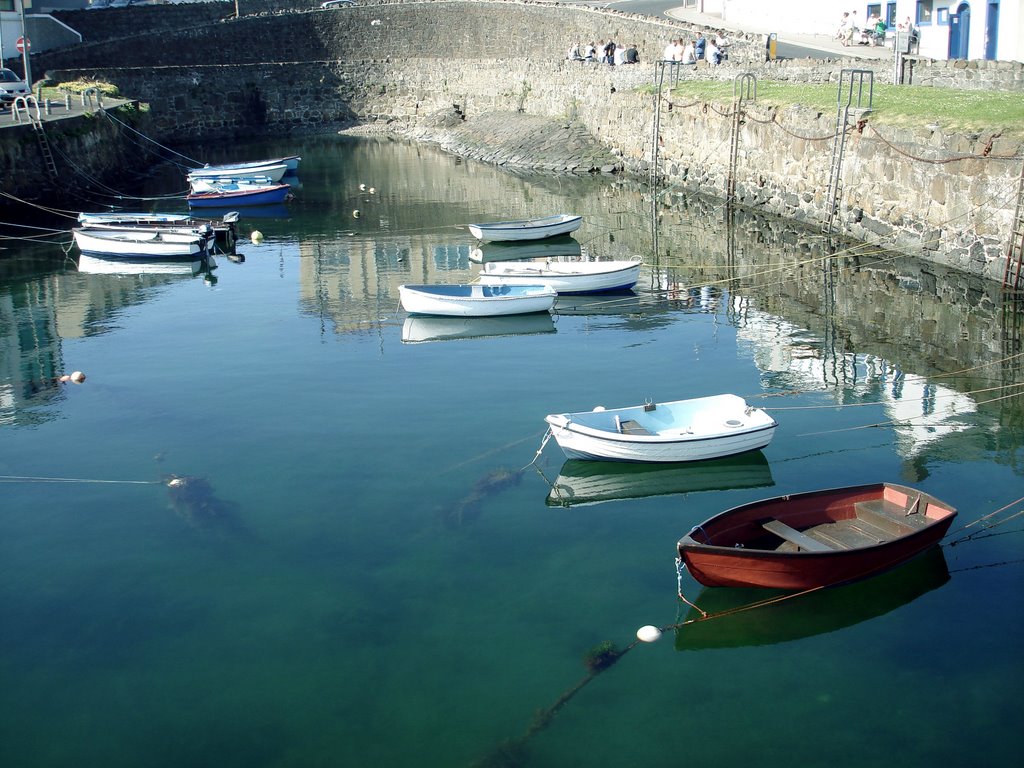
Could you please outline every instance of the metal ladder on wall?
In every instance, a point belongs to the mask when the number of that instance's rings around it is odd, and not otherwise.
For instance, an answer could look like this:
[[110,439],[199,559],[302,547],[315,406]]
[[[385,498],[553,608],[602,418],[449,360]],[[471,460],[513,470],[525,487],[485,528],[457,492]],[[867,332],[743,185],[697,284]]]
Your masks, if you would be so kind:
[[1010,235],[1006,253],[1006,259],[1003,282],[1003,288],[1015,291],[1024,290],[1024,163],[1022,163],[1021,172],[1017,192],[1015,213],[1011,225]]
[[19,123],[22,118],[22,112],[27,117],[34,131],[44,163],[51,177],[55,178],[59,175],[42,120],[42,114],[37,100],[34,95],[18,96],[12,104],[11,108],[13,116]]
[[58,177],[58,172],[42,121],[38,119],[33,119],[32,124],[43,159],[50,176],[54,178]]
[[659,182],[659,155],[660,133],[660,122],[662,98],[662,89],[664,85],[665,71],[666,66],[675,66],[674,62],[659,61],[655,64],[654,87],[654,116],[652,130],[652,145],[649,181],[652,192],[656,189]]
[[756,77],[751,73],[747,72],[736,76],[733,83],[733,108],[726,194],[726,200],[731,203],[735,198],[736,172],[740,134],[740,129],[743,122],[744,105],[756,101],[757,84]]
[[[868,70],[842,69],[840,76],[837,95],[837,111],[830,163],[825,218],[820,230],[826,235],[832,234],[838,214],[842,197],[842,171],[851,112],[855,112],[858,118],[870,112],[872,107],[874,73]],[[856,105],[853,101],[856,93]],[[865,101],[865,86],[867,91]]]

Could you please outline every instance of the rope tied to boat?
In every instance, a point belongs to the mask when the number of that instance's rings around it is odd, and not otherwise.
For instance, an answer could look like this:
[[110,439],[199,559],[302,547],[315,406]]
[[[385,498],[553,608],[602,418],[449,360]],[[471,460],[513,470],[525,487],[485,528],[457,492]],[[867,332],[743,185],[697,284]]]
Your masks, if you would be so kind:
[[531,462],[522,468],[524,470],[534,465],[540,457],[547,443],[552,435],[552,428],[549,426],[543,436],[540,446],[537,450]]
[[1000,508],[958,528],[954,533],[959,533],[981,523],[981,528],[948,543],[949,547],[977,538],[1002,525],[1024,515],[1024,507],[1001,519],[991,520],[996,516],[1007,511],[1019,504],[1024,504],[1024,496]]

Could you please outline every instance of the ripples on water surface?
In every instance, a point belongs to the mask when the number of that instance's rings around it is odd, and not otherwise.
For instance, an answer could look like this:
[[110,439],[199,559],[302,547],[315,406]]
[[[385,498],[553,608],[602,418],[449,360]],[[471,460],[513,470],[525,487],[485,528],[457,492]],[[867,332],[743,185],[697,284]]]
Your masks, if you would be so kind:
[[[262,246],[241,242],[242,264],[221,257],[213,274],[86,274],[57,247],[9,248],[0,259],[0,475],[150,482],[4,482],[0,532],[0,764],[8,766],[158,766],[513,765],[791,765],[794,757],[839,766],[1008,764],[1017,759],[1022,628],[1020,528],[937,552],[882,578],[693,629],[635,649],[576,693],[542,729],[533,718],[584,678],[583,653],[607,639],[624,648],[641,624],[667,625],[686,617],[675,596],[674,542],[695,523],[728,506],[792,491],[885,480],[912,483],[959,507],[963,524],[1024,495],[1021,400],[1005,398],[1021,380],[1021,322],[992,287],[893,255],[859,251],[823,268],[819,238],[775,220],[728,214],[714,204],[667,195],[655,209],[632,184],[609,179],[521,178],[405,143],[332,139],[250,149],[248,157],[301,152],[300,188],[280,219],[243,215],[241,232],[263,231]],[[564,212],[586,215],[577,237],[586,252],[602,257],[643,256],[647,265],[635,296],[562,300],[556,318],[513,318],[507,323],[405,322],[396,287],[403,282],[465,281],[475,273],[466,223]],[[771,407],[781,426],[764,453],[692,469],[566,468],[553,441],[529,471],[547,413],[725,392]],[[685,583],[690,596],[719,608],[751,598]],[[82,386],[53,386],[52,377],[78,368],[89,375]],[[177,190],[181,177],[169,171],[146,194]],[[194,478],[176,489],[154,482],[172,475]]]

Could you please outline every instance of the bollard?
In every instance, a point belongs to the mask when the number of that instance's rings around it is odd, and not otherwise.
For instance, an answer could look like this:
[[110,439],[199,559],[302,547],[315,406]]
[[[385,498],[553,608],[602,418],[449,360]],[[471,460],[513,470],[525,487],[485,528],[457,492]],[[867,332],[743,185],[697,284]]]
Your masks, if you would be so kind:
[[766,55],[765,62],[776,61],[777,42],[777,33],[774,32],[767,35],[765,43],[765,50],[766,48],[765,57]]

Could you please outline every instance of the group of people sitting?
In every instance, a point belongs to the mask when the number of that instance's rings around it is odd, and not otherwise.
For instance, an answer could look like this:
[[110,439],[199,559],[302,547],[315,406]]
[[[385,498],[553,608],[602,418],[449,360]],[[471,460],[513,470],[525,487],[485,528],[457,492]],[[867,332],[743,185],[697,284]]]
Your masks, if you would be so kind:
[[592,41],[584,46],[577,42],[571,45],[566,55],[567,60],[604,63],[610,65],[639,64],[639,57],[637,48],[635,44],[626,45],[620,45],[611,40],[601,40],[596,46]]
[[[857,11],[844,12],[835,36],[844,46],[859,45],[884,45],[888,28],[886,23],[877,13],[871,14],[864,27],[858,26]],[[897,25],[898,31],[910,35],[912,45],[916,40],[916,29],[908,16],[904,23]]]
[[681,38],[671,40],[664,50],[663,59],[666,61],[692,65],[702,60],[706,60],[710,65],[719,65],[727,56],[726,52],[729,43],[723,31],[713,32],[709,30],[705,32],[699,32],[696,38],[685,41]]

